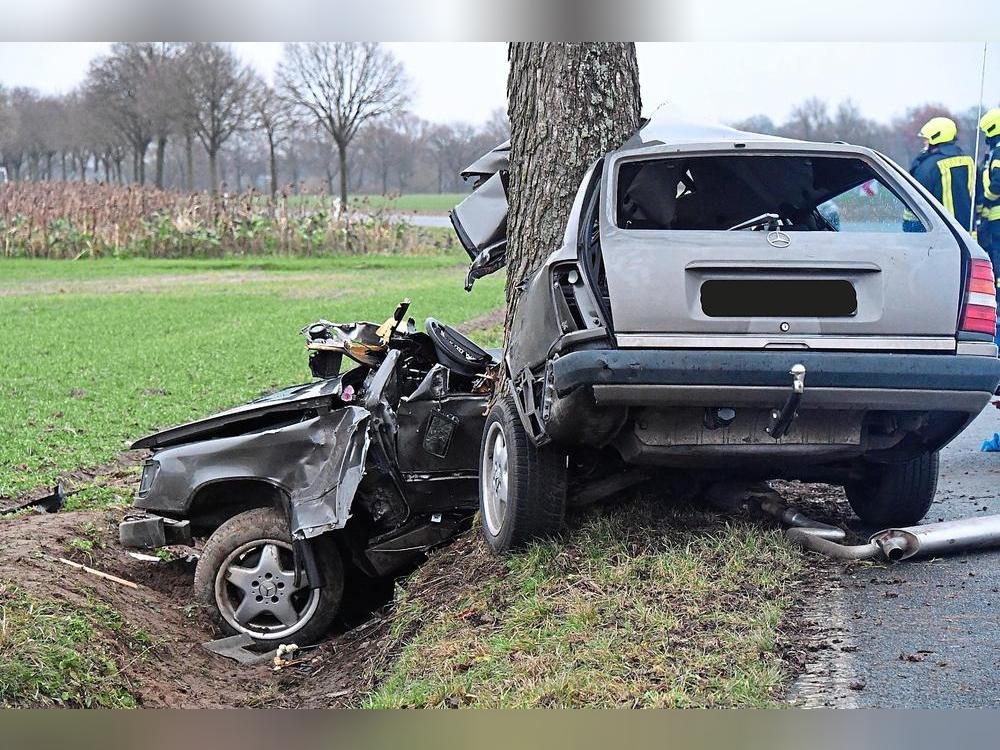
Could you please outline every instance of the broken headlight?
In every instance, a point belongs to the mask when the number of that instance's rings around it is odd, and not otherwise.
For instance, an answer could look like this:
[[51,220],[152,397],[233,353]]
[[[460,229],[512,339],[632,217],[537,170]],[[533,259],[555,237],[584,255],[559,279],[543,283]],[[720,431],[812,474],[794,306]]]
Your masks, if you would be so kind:
[[147,495],[155,479],[159,469],[159,463],[151,459],[144,462],[138,493],[139,497],[143,497]]

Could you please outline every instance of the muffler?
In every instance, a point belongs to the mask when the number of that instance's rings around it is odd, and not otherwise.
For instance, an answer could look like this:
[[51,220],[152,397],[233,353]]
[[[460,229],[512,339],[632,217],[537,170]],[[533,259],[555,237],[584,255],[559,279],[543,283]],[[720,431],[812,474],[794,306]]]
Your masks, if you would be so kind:
[[816,521],[798,510],[784,505],[772,499],[765,499],[760,504],[761,509],[789,527],[786,531],[786,538],[802,547],[837,559],[862,560],[881,557],[889,561],[897,561],[919,557],[925,557],[1000,546],[1000,515],[994,515],[900,528],[885,529],[872,535],[866,545],[846,545],[841,543],[847,536],[843,529]]

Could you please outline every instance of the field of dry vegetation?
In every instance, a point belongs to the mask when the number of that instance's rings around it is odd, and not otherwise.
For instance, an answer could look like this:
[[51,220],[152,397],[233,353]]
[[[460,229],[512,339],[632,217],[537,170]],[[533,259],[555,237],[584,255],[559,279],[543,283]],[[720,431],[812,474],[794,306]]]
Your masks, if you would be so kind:
[[449,231],[416,227],[389,211],[388,204],[361,199],[347,212],[339,212],[333,201],[325,196],[280,196],[274,201],[254,190],[240,194],[176,193],[147,187],[65,182],[20,182],[0,185],[0,251],[4,257],[71,259],[87,257],[204,258],[253,255],[316,256],[370,253],[392,254],[437,253],[454,248],[455,241]]

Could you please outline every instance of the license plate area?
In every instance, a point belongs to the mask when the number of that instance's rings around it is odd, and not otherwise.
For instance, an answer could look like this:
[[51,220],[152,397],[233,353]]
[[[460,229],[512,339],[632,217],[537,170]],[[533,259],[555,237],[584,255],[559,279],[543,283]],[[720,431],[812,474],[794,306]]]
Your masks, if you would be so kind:
[[814,318],[851,317],[857,313],[858,305],[857,292],[852,282],[842,279],[710,279],[703,282],[700,289],[701,309],[706,316],[716,318],[776,317],[781,318],[809,317]]

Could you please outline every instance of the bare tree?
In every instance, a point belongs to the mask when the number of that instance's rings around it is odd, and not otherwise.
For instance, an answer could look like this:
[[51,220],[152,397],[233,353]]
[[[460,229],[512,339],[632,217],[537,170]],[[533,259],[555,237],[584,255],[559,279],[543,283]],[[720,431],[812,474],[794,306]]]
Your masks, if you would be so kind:
[[816,97],[808,99],[793,109],[789,120],[783,128],[789,136],[805,140],[822,141],[833,140],[832,132],[833,124],[829,115],[827,103]]
[[185,88],[190,101],[193,132],[201,142],[208,156],[210,189],[213,193],[218,191],[218,158],[220,150],[233,135],[248,124],[250,108],[250,94],[255,83],[255,77],[251,70],[240,62],[231,49],[219,43],[191,43],[186,49],[183,70]]
[[145,183],[145,158],[150,144],[155,141],[157,145],[156,162],[156,183],[162,187],[164,153],[169,132],[173,104],[171,94],[173,88],[167,85],[167,77],[171,71],[171,61],[176,54],[177,46],[168,43],[114,43],[109,55],[97,59],[91,65],[86,85],[91,94],[102,102],[107,111],[110,123],[131,146],[133,154],[133,179],[140,184]]
[[279,95],[274,88],[266,83],[262,82],[253,89],[252,104],[255,125],[262,133],[267,144],[270,179],[270,193],[272,200],[276,197],[278,186],[277,149],[288,140],[294,125],[291,102]]
[[278,77],[288,98],[318,122],[330,134],[338,153],[341,206],[347,207],[348,175],[347,152],[350,144],[365,123],[399,109],[407,99],[405,76],[402,67],[393,54],[377,43],[333,42],[286,44],[284,58],[278,69]]
[[508,224],[508,273],[506,285],[507,315],[505,325],[505,340],[523,283],[560,241],[578,185],[590,163],[611,148],[618,146],[638,125],[641,104],[635,46],[631,43],[512,43],[509,48],[508,109],[511,124],[510,209]]

